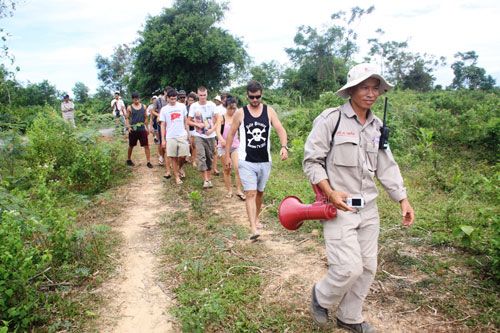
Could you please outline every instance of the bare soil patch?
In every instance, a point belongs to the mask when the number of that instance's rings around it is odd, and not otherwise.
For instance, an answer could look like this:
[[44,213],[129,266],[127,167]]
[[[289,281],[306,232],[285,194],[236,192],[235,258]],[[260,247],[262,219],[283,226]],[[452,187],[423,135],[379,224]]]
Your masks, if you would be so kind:
[[118,254],[111,256],[120,263],[115,277],[103,285],[100,291],[108,302],[107,306],[100,312],[99,332],[168,332],[175,331],[168,309],[173,305],[172,299],[160,280],[159,273],[160,255],[162,239],[158,224],[162,215],[169,209],[174,209],[166,204],[159,204],[162,194],[163,186],[154,171],[146,167],[146,162],[142,148],[136,146],[133,157],[136,164],[134,168],[134,177],[129,184],[124,185],[121,190],[123,197],[116,199],[125,201],[125,208],[114,223],[113,229],[121,234],[123,241]]

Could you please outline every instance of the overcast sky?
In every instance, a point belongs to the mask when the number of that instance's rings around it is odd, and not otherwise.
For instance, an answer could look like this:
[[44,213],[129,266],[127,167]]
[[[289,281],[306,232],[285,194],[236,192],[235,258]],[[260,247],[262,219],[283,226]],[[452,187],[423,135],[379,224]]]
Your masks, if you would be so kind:
[[[247,47],[247,51],[257,64],[275,60],[285,65],[289,60],[283,48],[294,46],[293,39],[299,25],[310,25],[319,29],[329,23],[331,14],[340,10],[348,11],[351,7],[358,6],[365,8],[375,4],[375,11],[364,18],[358,28],[358,41],[362,47],[355,59],[361,61],[368,51],[366,40],[377,36],[374,31],[380,28],[386,32],[384,39],[402,41],[409,39],[410,51],[446,56],[448,65],[436,72],[437,84],[449,85],[454,77],[449,65],[454,61],[453,54],[473,50],[479,55],[478,66],[483,67],[500,83],[500,37],[498,23],[500,16],[500,0],[455,1],[447,0],[437,2],[433,0],[407,1],[382,0],[371,1],[359,0],[349,1],[321,0],[295,1],[257,0],[250,1],[232,0],[224,21],[219,24],[232,34],[242,39]],[[9,49],[16,59],[15,63],[21,70],[16,77],[23,82],[40,82],[46,79],[60,90],[70,93],[76,81],[82,82],[94,92],[99,85],[95,63],[96,54],[110,56],[115,45],[134,42],[148,15],[158,15],[164,7],[170,7],[173,1],[143,0],[22,0],[11,18],[1,19],[0,26],[12,36],[8,42]]]

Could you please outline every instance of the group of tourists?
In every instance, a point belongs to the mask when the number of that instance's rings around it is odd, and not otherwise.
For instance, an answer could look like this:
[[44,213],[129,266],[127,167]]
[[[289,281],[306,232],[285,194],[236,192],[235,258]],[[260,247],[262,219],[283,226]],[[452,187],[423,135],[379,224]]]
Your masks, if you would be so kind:
[[[315,119],[304,148],[303,168],[310,182],[317,185],[338,211],[335,219],[322,221],[329,268],[326,276],[313,286],[310,306],[312,320],[322,328],[329,324],[328,310],[338,304],[336,320],[338,326],[352,332],[372,333],[377,331],[362,317],[362,306],[375,276],[377,265],[377,251],[380,222],[376,200],[378,193],[375,181],[375,176],[392,200],[399,203],[405,227],[414,222],[414,211],[407,198],[402,176],[389,148],[380,144],[382,123],[372,112],[371,107],[379,96],[393,88],[373,65],[364,63],[353,67],[348,73],[347,82],[337,93],[340,97],[349,99],[345,104],[325,110]],[[216,165],[217,155],[221,158],[228,200],[233,196],[230,174],[231,170],[235,170],[236,196],[245,201],[252,241],[260,237],[259,230],[263,227],[259,220],[265,187],[271,172],[270,135],[271,127],[275,128],[281,143],[280,155],[282,161],[288,159],[287,134],[273,108],[262,103],[263,86],[257,81],[250,81],[246,88],[247,106],[237,109],[237,99],[227,94],[215,97],[215,103],[207,99],[208,93],[206,87],[199,87],[197,91],[186,96],[186,92],[167,87],[162,95],[153,97],[149,107],[142,105],[138,94],[132,94],[133,103],[126,108],[117,94],[111,105],[118,117],[123,117],[128,132],[129,144],[127,165],[133,166],[131,153],[138,140],[145,149],[148,167],[152,168],[148,143],[148,132],[154,132],[154,139],[158,144],[159,164],[165,165],[165,178],[174,177],[177,184],[181,184],[185,174],[183,168],[186,161],[197,167],[203,178],[202,188],[208,189],[214,186],[211,181],[212,173],[217,174]],[[357,206],[350,205],[350,199],[361,198]]]
[[[260,237],[259,231],[264,226],[258,221],[263,201],[263,194],[271,169],[270,137],[271,127],[275,128],[282,144],[280,154],[282,161],[288,158],[287,135],[275,111],[270,107],[261,103],[263,91],[262,85],[256,81],[250,81],[247,86],[247,96],[249,103],[238,111],[238,100],[227,92],[215,97],[215,103],[209,100],[207,88],[202,86],[187,96],[184,90],[178,90],[167,86],[160,95],[151,97],[151,104],[148,108],[140,102],[140,96],[136,93],[132,94],[132,104],[125,108],[117,92],[111,104],[117,118],[124,118],[125,126],[128,132],[128,157],[126,162],[130,167],[135,165],[131,158],[133,150],[138,141],[145,151],[147,161],[146,166],[152,169],[148,138],[149,133],[153,134],[154,140],[158,147],[158,164],[165,167],[164,179],[169,179],[173,177],[176,184],[181,185],[186,174],[183,168],[187,162],[198,168],[203,180],[202,189],[213,188],[212,175],[219,175],[217,168],[217,156],[221,159],[226,190],[225,198],[230,199],[234,196],[245,202],[251,230],[250,239],[254,240]],[[233,193],[231,173],[234,169],[236,193]]]

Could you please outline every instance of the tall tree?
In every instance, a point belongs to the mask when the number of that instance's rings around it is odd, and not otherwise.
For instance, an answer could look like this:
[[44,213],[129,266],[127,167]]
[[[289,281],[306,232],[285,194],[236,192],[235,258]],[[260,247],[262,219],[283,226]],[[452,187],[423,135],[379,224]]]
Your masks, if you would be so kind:
[[122,44],[115,47],[112,55],[108,58],[101,56],[103,55],[98,54],[95,59],[97,69],[99,70],[98,74],[98,78],[103,84],[108,89],[122,93],[125,93],[129,82],[132,71],[132,59],[130,47],[126,44]]
[[325,90],[331,90],[344,83],[347,70],[348,63],[360,49],[356,43],[357,34],[354,28],[364,16],[374,11],[374,5],[365,10],[359,7],[353,7],[350,12],[340,11],[331,15],[331,25],[321,32],[310,26],[300,26],[294,40],[296,47],[285,49],[290,59],[294,64],[294,68],[286,71],[284,87],[300,90],[305,95],[317,95]]
[[[369,57],[365,57],[365,61],[374,61],[379,63],[381,68],[381,73],[385,75],[394,83],[401,88],[406,89],[412,89],[420,91],[426,91],[431,89],[435,78],[432,74],[438,67],[446,65],[446,57],[438,57],[428,54],[413,53],[407,50],[409,45],[408,40],[403,42],[393,41],[382,41],[380,37],[376,38],[368,39],[368,43],[371,45]],[[384,31],[379,29],[375,32],[381,36],[384,35]]]
[[87,101],[89,97],[89,89],[84,83],[80,82],[76,82],[75,85],[72,90],[74,94],[75,98],[75,100],[81,103],[83,103]]
[[411,67],[408,72],[409,73],[403,75],[400,85],[402,89],[408,89],[415,90],[423,92],[431,90],[433,88],[433,84],[436,78],[431,74],[431,70],[426,65],[425,61],[422,59],[418,59],[412,63]]
[[[2,75],[0,77],[0,90],[6,89],[8,105],[10,106],[11,102],[11,93],[8,82],[10,80],[14,80],[15,76],[15,71],[19,71],[19,67],[17,67],[13,70],[7,67],[14,64],[15,57],[9,51],[6,41],[10,35],[6,32],[0,26],[0,38],[1,42],[0,47],[0,63]],[[5,17],[12,16],[18,2],[17,0],[2,0],[0,3],[0,19]],[[9,65],[3,64],[6,59]]]
[[54,106],[58,106],[60,97],[63,94],[57,90],[55,86],[51,84],[46,80],[39,83],[32,83],[28,82],[25,90],[25,94],[28,98],[25,105],[40,105],[42,106],[46,104]]
[[452,83],[451,87],[456,89],[463,88],[467,88],[473,90],[477,89],[490,90],[495,86],[496,82],[491,75],[486,76],[486,73],[485,69],[477,66],[478,56],[475,51],[470,51],[466,52],[458,52],[454,57],[459,60],[455,62],[451,65],[455,76]]
[[134,71],[131,83],[131,88],[147,94],[167,85],[186,90],[194,90],[202,84],[211,90],[221,88],[228,85],[232,70],[239,69],[243,67],[248,56],[244,49],[242,41],[216,25],[222,19],[227,8],[226,3],[219,3],[214,0],[175,0],[171,8],[165,8],[162,14],[148,18],[144,30],[140,34],[135,52]]
[[264,88],[269,89],[267,88],[272,88],[279,85],[282,72],[281,67],[279,63],[273,60],[269,62],[262,62],[260,65],[252,66],[249,71],[251,81],[252,80],[257,80],[262,84]]

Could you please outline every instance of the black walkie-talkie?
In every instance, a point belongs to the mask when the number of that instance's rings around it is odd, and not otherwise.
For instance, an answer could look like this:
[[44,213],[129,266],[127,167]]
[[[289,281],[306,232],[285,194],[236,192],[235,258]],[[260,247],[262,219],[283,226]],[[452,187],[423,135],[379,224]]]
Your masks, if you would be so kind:
[[390,129],[386,125],[386,119],[387,105],[388,99],[389,98],[385,97],[384,116],[383,121],[383,125],[381,129],[381,135],[379,143],[379,149],[387,149],[389,145],[388,144],[389,135]]

